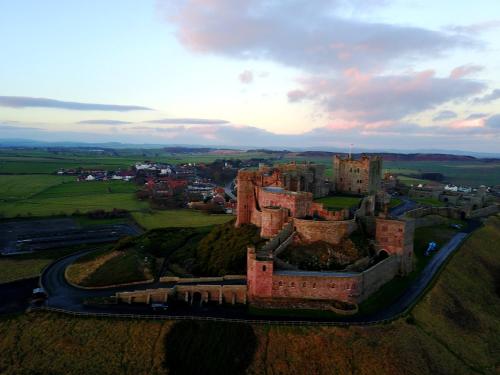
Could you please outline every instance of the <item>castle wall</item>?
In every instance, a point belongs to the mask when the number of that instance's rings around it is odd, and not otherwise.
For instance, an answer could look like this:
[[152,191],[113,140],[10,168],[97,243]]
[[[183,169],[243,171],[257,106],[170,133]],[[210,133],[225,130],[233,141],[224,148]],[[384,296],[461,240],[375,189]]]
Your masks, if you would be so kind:
[[330,273],[330,274],[316,272],[294,271],[278,271],[273,275],[272,288],[272,298],[314,299],[337,300],[351,302],[356,302],[362,290],[362,278],[361,274]]
[[385,259],[368,269],[363,272],[363,287],[362,294],[358,301],[361,302],[377,291],[381,287],[388,282],[394,278],[394,276],[398,274],[400,266],[400,257],[396,256],[392,256]]
[[279,191],[275,191],[267,188],[258,188],[258,199],[260,207],[280,207],[288,209],[290,217],[302,217],[308,215],[312,200],[312,194],[307,192],[292,192],[283,190]]
[[284,208],[262,208],[261,219],[261,231],[260,235],[264,238],[270,238],[274,236],[280,232],[287,219],[288,215],[288,210]]
[[334,221],[323,221],[307,220],[294,218],[293,221],[295,229],[301,240],[305,242],[311,242],[322,241],[333,244],[337,244],[341,242],[342,239],[348,236],[357,228],[355,220]]

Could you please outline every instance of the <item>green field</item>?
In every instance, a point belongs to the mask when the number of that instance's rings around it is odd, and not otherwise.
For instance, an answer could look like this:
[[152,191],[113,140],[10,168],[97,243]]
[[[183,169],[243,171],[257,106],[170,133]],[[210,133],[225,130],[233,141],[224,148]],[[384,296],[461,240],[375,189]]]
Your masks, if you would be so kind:
[[29,254],[24,254],[13,256],[0,256],[0,284],[27,278],[37,277],[46,266],[55,260],[66,255],[82,250],[82,247],[78,246],[42,251]]
[[[135,211],[148,208],[147,202],[142,202],[136,199],[133,193],[138,187],[132,183],[120,181],[64,182],[60,183],[39,191],[25,198],[21,197],[13,201],[2,203],[0,207],[0,214],[7,218],[22,216],[36,216],[69,215],[78,211],[82,213],[99,209],[107,210],[108,211],[117,208],[125,209],[131,211]],[[24,178],[15,179],[19,186],[29,183],[30,176],[15,176]]]
[[268,155],[261,153],[255,153],[237,152],[224,154],[212,153],[174,154],[167,153],[159,149],[129,150],[115,150],[113,154],[102,155],[101,153],[85,152],[81,150],[69,150],[52,152],[40,150],[28,150],[0,149],[0,174],[51,174],[62,168],[66,169],[75,168],[103,169],[112,170],[123,168],[128,168],[139,161],[148,160],[153,160],[160,162],[176,164],[183,163],[209,163],[219,159],[244,159],[268,157]]
[[414,201],[423,205],[429,206],[440,207],[445,205],[444,203],[436,199],[430,198],[412,198]]
[[450,182],[459,185],[478,186],[482,184],[487,185],[493,185],[500,184],[500,162],[492,162],[470,161],[466,162],[462,161],[445,161],[441,162],[425,161],[397,162],[387,160],[384,164],[384,169],[389,172],[404,174],[419,174],[423,172],[435,172],[442,173],[445,177],[445,182]]
[[222,214],[220,215],[211,215],[198,211],[187,209],[180,209],[176,210],[154,211],[152,213],[146,212],[133,212],[132,216],[137,223],[142,227],[146,229],[151,229],[167,227],[200,227],[224,223],[233,219],[235,216]]
[[359,197],[345,196],[330,196],[322,198],[316,199],[315,201],[324,205],[324,207],[330,210],[340,210],[346,208],[357,207],[361,200]]
[[0,175],[0,202],[5,202],[22,200],[42,192],[50,188],[69,181],[74,181],[76,177],[48,175]]

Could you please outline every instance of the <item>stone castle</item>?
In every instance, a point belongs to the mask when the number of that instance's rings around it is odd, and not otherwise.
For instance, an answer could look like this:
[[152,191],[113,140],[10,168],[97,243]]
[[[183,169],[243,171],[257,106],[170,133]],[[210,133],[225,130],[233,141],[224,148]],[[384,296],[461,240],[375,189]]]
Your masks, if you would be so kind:
[[[413,227],[411,222],[391,219],[383,212],[377,212],[376,207],[380,196],[382,164],[381,158],[364,156],[357,160],[335,156],[333,160],[334,179],[331,183],[324,178],[324,166],[291,163],[268,167],[262,166],[255,170],[240,170],[237,179],[238,196],[236,225],[253,224],[260,227],[260,236],[269,240],[260,248],[249,246],[247,252],[247,294],[248,302],[268,306],[308,306],[337,301],[356,304],[363,301],[395,276],[408,274],[412,270],[413,258]],[[296,269],[280,259],[280,254],[291,244],[308,244],[325,243],[338,246],[356,230],[372,240],[372,260],[359,260],[366,265],[355,271],[351,270],[321,272]],[[331,211],[313,200],[330,193],[355,194],[362,197],[359,206],[353,210],[346,209]]]

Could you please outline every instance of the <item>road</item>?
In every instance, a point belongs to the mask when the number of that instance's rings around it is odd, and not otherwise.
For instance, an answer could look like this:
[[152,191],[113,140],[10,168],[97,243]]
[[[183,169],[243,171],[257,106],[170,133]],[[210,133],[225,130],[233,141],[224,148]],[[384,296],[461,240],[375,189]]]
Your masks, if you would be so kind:
[[402,196],[398,198],[403,201],[401,204],[395,207],[390,210],[390,215],[394,217],[399,217],[401,216],[408,211],[412,210],[416,208],[417,208],[417,203],[413,201],[406,197]]
[[225,192],[232,200],[236,201],[237,199],[237,198],[233,193],[231,187],[233,183],[233,181],[229,181],[224,187]]
[[[91,297],[101,297],[110,296],[120,291],[137,290],[159,287],[171,287],[175,284],[153,283],[95,290],[87,290],[74,287],[68,284],[64,276],[65,268],[86,252],[69,256],[53,263],[41,276],[41,282],[49,294],[48,306],[74,312],[105,312],[111,314],[153,314],[147,307],[139,306],[120,305],[108,307],[88,307],[83,304],[84,300]],[[464,231],[455,235],[448,243],[435,254],[419,276],[413,282],[403,295],[388,308],[372,316],[350,317],[343,317],[335,319],[309,318],[299,318],[300,321],[336,322],[358,324],[375,323],[396,317],[415,302],[430,284],[433,278],[451,254],[456,250],[467,235]],[[248,320],[297,321],[297,318],[289,317],[270,317],[250,315],[245,309],[239,309],[218,307],[201,309],[189,309],[170,311],[163,314],[172,316],[181,315],[216,317],[224,317],[233,319]]]

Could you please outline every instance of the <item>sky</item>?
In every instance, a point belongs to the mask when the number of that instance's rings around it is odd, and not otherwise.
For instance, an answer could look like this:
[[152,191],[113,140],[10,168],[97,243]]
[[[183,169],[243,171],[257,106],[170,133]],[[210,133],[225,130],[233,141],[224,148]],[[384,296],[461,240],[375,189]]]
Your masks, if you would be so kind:
[[0,0],[0,139],[17,138],[51,141],[149,143],[170,145],[181,144],[209,146],[346,149],[353,143],[355,149],[405,150],[434,149],[500,153],[500,0],[459,1],[453,0],[227,0],[96,0],[76,1]]

